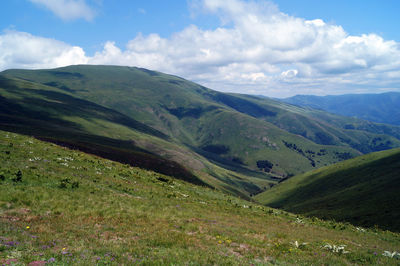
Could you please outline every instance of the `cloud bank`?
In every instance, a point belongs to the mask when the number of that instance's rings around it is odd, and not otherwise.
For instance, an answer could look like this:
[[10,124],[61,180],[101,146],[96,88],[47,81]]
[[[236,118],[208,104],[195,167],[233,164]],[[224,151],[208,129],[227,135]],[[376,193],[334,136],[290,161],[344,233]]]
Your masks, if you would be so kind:
[[59,67],[74,64],[84,64],[88,63],[88,60],[83,49],[76,46],[71,46],[63,42],[51,39],[34,36],[28,33],[13,31],[7,31],[6,33],[0,36],[0,69],[20,68],[35,69]]
[[[206,12],[221,18],[221,26],[211,30],[203,30],[193,24],[167,38],[162,38],[158,34],[138,35],[126,44],[124,49],[117,47],[113,41],[107,41],[102,50],[91,57],[86,56],[82,48],[73,46],[54,40],[42,38],[19,32],[7,32],[0,36],[0,68],[20,67],[29,68],[54,67],[71,64],[113,64],[143,67],[181,76],[217,90],[265,95],[278,97],[299,94],[333,94],[363,92],[386,90],[400,90],[400,44],[394,41],[386,40],[376,34],[350,35],[339,25],[328,24],[319,19],[307,20],[282,13],[275,5],[269,2],[229,0],[204,0],[196,3],[196,12]],[[44,0],[31,0],[44,2]]]
[[82,18],[88,21],[90,21],[94,18],[95,14],[94,10],[87,5],[84,0],[29,0],[35,4],[40,5],[48,9],[52,12],[57,16],[64,20],[73,20]]

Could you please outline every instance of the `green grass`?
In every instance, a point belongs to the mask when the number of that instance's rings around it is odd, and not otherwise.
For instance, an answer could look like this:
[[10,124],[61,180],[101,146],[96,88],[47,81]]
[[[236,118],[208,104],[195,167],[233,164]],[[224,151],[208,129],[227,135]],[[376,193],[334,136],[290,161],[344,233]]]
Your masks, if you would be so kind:
[[[360,229],[351,225],[302,217],[242,200],[205,187],[197,186],[167,176],[96,157],[17,134],[0,131],[0,255],[0,264],[12,262],[16,265],[23,265],[36,261],[48,261],[56,265],[129,265],[133,264],[148,265],[195,264],[246,265],[253,264],[304,265],[317,264],[398,265],[398,259],[382,256],[383,251],[400,251],[400,234],[374,229]],[[336,245],[345,245],[346,254],[335,253],[325,248],[325,244]]]
[[391,150],[373,153],[359,157],[293,177],[269,190],[256,196],[255,199],[267,205],[306,215],[349,222],[364,226],[378,226],[389,230],[400,231],[400,203],[399,199],[400,183],[400,148]]

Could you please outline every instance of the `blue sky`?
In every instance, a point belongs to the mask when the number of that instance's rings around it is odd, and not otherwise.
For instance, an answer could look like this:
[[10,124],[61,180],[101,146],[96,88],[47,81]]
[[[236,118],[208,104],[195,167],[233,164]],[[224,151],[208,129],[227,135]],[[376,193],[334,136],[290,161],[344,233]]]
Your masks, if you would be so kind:
[[400,1],[388,0],[378,1],[374,0],[330,1],[306,0],[245,1],[239,0],[174,0],[169,1],[89,0],[9,0],[0,2],[0,70],[11,68],[49,68],[79,63],[96,64],[115,64],[145,67],[181,76],[217,90],[283,97],[298,94],[332,94],[378,92],[400,90],[400,33],[397,28],[400,23]]

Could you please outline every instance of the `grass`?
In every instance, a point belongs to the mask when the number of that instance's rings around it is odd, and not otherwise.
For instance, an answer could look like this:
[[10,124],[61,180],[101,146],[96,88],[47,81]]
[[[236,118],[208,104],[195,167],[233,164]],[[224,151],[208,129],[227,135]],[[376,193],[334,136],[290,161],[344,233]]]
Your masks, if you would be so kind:
[[400,148],[391,150],[373,153],[359,157],[293,177],[269,190],[256,196],[255,199],[267,205],[306,215],[351,222],[351,223],[369,227],[377,226],[394,231],[400,231],[400,206],[398,193],[400,189]]
[[[381,255],[386,251],[400,251],[400,234],[374,229],[363,229],[347,224],[302,217],[239,199],[209,188],[194,185],[157,173],[129,166],[40,141],[36,139],[8,132],[0,131],[0,264],[13,263],[17,265],[45,262],[57,265],[122,265],[220,264],[239,265],[283,264],[288,265],[330,264],[397,265],[399,260]],[[345,250],[350,253],[338,253],[326,245],[346,245]]]

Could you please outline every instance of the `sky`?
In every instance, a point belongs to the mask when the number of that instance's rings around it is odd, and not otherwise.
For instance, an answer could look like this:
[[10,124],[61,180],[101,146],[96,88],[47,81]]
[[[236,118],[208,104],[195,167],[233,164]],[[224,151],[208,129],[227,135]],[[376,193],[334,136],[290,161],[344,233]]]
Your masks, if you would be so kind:
[[136,66],[179,76],[219,91],[263,95],[271,97],[287,97],[299,94],[328,95],[355,93],[379,93],[389,91],[400,91],[400,10],[400,0],[338,0],[332,1],[310,0],[171,0],[167,1],[145,0],[0,0],[0,71],[12,68],[39,69],[60,67],[75,64],[102,64]]

